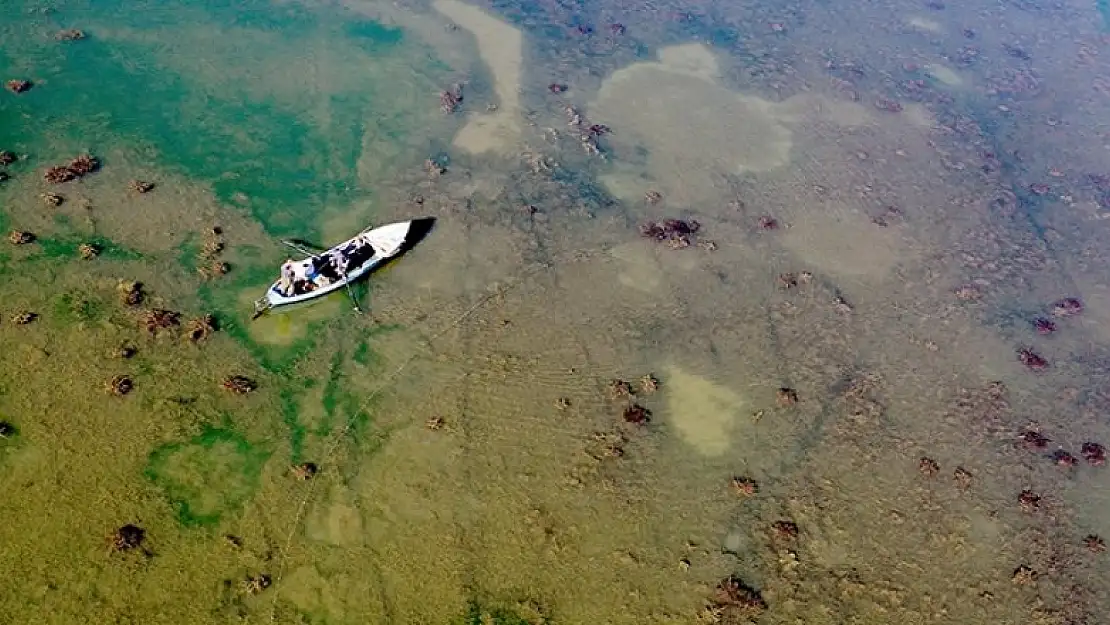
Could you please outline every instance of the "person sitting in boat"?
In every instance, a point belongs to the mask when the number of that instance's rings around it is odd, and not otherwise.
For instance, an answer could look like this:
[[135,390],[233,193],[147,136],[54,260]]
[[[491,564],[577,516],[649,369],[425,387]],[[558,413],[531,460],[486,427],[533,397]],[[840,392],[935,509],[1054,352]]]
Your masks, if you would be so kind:
[[322,278],[326,278],[329,284],[340,279],[336,262],[331,254],[319,257],[312,262],[317,275],[317,279]]
[[295,275],[294,262],[291,258],[285,261],[281,268],[281,276],[279,284],[280,291],[283,296],[289,296],[293,289]]
[[298,296],[310,292],[316,288],[313,280],[315,273],[312,269],[312,262],[297,262],[293,264],[293,287],[292,292],[293,296]]
[[360,244],[349,254],[346,266],[345,271],[349,273],[364,264],[375,255],[375,251],[373,247],[369,242],[365,242],[360,237],[359,242]]

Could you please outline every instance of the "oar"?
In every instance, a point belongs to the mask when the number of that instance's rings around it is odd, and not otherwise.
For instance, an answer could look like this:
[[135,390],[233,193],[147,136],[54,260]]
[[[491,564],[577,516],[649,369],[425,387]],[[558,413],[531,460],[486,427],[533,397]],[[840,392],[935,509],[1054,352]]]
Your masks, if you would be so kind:
[[[339,269],[344,283],[345,289],[351,301],[356,313],[363,314],[352,291],[346,272],[340,266]],[[291,248],[314,257],[319,256],[319,253],[311,251],[295,242],[288,240],[282,240],[282,243]]]
[[340,269],[341,276],[344,281],[344,285],[348,295],[357,314],[362,314],[362,312],[355,297],[351,288],[349,280],[345,270]]
[[281,242],[285,245],[291,248],[308,255],[314,257],[319,256],[319,252],[312,251],[306,247],[301,245],[296,242],[289,240],[282,240]]

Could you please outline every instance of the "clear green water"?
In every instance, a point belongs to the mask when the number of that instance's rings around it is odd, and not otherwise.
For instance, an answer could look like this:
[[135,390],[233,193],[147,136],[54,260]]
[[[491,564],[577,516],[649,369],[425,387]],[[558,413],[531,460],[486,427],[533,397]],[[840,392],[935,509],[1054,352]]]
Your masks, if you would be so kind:
[[[434,88],[433,76],[447,68],[397,29],[288,5],[276,11],[267,3],[122,3],[56,4],[46,16],[9,15],[0,27],[6,45],[0,55],[6,75],[29,71],[43,87],[4,103],[6,118],[0,139],[10,149],[29,153],[36,164],[61,159],[80,149],[104,153],[123,146],[151,163],[211,187],[218,200],[234,205],[236,193],[251,197],[251,213],[271,234],[313,237],[316,221],[304,218],[373,193],[372,185],[360,187],[356,167],[362,151],[390,151],[413,140],[413,133],[423,125],[428,108],[412,106]],[[86,40],[62,46],[49,37],[58,24],[78,23],[90,34]],[[413,55],[428,57],[426,67],[413,66]],[[362,145],[368,134],[381,144]],[[19,14],[16,3],[4,10]]]

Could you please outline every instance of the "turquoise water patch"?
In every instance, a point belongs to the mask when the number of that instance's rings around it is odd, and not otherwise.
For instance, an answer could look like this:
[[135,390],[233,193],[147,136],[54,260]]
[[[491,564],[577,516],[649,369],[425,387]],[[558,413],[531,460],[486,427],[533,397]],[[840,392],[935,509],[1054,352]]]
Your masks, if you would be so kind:
[[389,27],[373,21],[361,21],[346,25],[345,33],[353,39],[358,46],[368,51],[378,51],[389,46],[400,43],[403,37],[403,31],[397,28]]
[[348,203],[358,188],[359,160],[378,143],[407,142],[411,134],[425,127],[421,120],[436,112],[434,104],[415,108],[412,103],[436,91],[430,73],[443,70],[430,54],[408,41],[401,30],[364,20],[352,22],[338,13],[247,0],[239,3],[155,3],[121,1],[98,3],[95,12],[57,7],[58,16],[86,30],[88,39],[64,44],[49,39],[25,16],[0,27],[6,50],[0,53],[3,75],[26,75],[37,83],[24,97],[5,98],[0,108],[8,120],[0,130],[0,145],[28,151],[38,167],[86,148],[101,153],[120,144],[153,156],[155,163],[209,184],[222,201],[246,206],[272,235],[313,236],[319,211]]

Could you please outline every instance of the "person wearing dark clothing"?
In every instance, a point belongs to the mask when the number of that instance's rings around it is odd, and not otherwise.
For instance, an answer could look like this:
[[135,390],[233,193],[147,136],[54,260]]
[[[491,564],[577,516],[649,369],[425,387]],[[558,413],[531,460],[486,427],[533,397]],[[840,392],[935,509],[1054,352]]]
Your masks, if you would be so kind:
[[375,252],[373,246],[367,243],[357,247],[348,254],[348,259],[345,271],[350,272],[361,266],[374,256]]
[[339,281],[340,277],[335,264],[329,257],[329,262],[321,266],[318,271],[319,275],[325,277],[331,282]]

